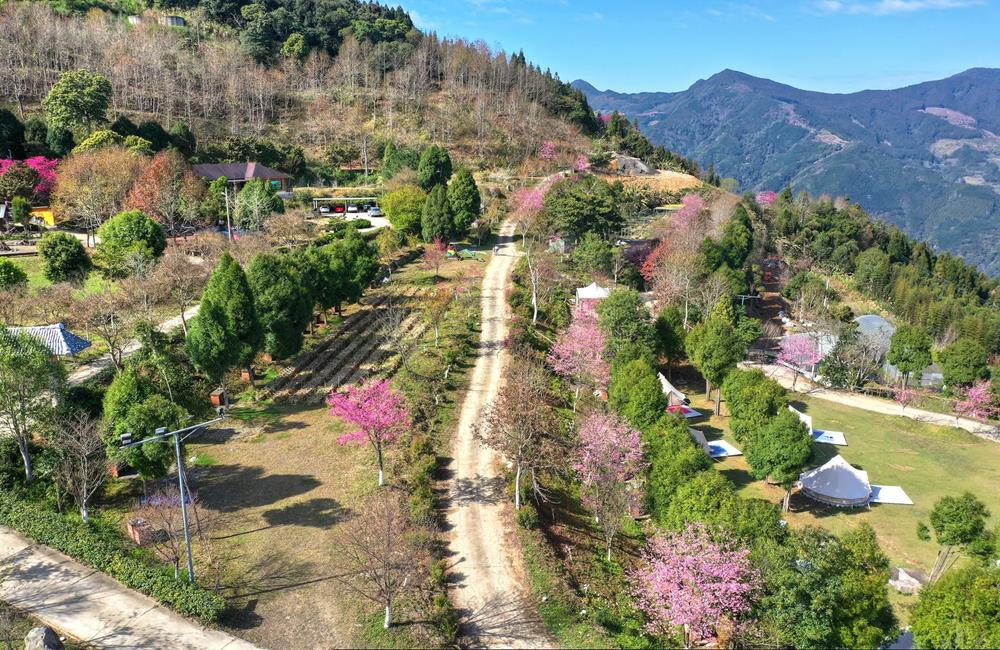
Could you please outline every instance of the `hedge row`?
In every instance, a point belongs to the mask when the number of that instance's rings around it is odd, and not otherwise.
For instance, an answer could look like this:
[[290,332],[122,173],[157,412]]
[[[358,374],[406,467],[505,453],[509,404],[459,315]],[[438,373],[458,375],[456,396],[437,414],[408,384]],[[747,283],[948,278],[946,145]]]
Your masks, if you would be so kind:
[[226,602],[220,595],[199,586],[174,578],[173,569],[158,562],[141,549],[124,540],[118,531],[108,524],[95,520],[88,525],[72,521],[62,515],[30,502],[19,500],[11,494],[0,495],[0,524],[14,529],[38,543],[51,547],[108,575],[126,586],[144,593],[183,614],[196,617],[206,622],[216,621],[226,607]]

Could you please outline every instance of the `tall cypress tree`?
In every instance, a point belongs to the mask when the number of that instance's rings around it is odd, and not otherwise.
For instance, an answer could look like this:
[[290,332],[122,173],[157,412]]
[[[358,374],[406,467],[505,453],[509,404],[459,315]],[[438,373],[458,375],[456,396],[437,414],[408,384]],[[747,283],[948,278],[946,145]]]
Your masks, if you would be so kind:
[[203,372],[211,379],[217,382],[221,381],[226,372],[239,361],[241,352],[240,341],[232,330],[230,322],[221,306],[210,300],[203,300],[198,313],[192,322],[186,343],[188,356],[194,366]]
[[432,145],[423,152],[418,163],[417,173],[418,183],[424,190],[429,191],[436,185],[446,185],[452,174],[452,162],[448,151],[443,147],[436,145]]
[[239,351],[234,366],[248,368],[263,344],[263,331],[256,309],[253,295],[245,273],[238,263],[227,252],[221,259],[207,284],[202,297],[202,310],[207,302],[217,305],[225,316],[227,330],[233,334]]
[[458,236],[464,235],[472,224],[479,216],[481,205],[480,191],[470,170],[463,167],[457,173],[447,189],[448,200],[451,208],[454,228],[454,233]]
[[291,260],[285,257],[264,253],[254,257],[247,269],[247,279],[253,293],[254,301],[264,334],[264,349],[275,358],[285,358],[299,351],[303,343],[303,333],[312,316],[312,304],[308,290],[304,285],[302,277]]
[[442,185],[436,185],[430,192],[425,202],[421,222],[422,239],[426,242],[431,242],[437,239],[448,240],[454,227],[450,205],[448,199],[446,187]]

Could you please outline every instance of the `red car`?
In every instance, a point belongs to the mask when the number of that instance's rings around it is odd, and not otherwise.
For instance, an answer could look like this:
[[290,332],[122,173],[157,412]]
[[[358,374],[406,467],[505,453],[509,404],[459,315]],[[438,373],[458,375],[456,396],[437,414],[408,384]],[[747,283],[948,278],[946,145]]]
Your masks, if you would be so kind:
[[343,205],[335,205],[333,208],[333,212],[336,213],[344,213],[345,211],[345,206]]

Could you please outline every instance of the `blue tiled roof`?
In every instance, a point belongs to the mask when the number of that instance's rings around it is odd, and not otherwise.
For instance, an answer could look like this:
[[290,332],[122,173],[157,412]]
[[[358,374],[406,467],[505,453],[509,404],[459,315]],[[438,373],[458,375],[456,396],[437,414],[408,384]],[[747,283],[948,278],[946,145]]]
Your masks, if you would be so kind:
[[54,355],[61,356],[75,355],[91,346],[91,342],[67,330],[64,324],[60,323],[54,325],[25,327],[11,327],[7,330],[13,333],[23,333],[28,334],[36,338],[49,348]]

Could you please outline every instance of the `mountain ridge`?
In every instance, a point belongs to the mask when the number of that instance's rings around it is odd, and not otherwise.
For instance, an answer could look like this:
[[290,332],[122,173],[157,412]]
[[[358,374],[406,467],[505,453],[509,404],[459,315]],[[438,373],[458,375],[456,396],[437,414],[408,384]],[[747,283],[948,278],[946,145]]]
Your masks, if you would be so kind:
[[686,91],[622,93],[600,89],[580,80],[572,82],[598,111],[618,111],[639,122],[640,128],[654,143],[690,157],[704,167],[712,163],[720,174],[738,179],[745,190],[778,189],[790,184],[797,190],[850,197],[875,215],[900,226],[914,237],[927,239],[938,247],[959,254],[994,275],[1000,274],[1000,101],[1000,68],[971,68],[950,77],[887,90],[864,90],[843,94],[810,91],[729,69],[695,82]]

